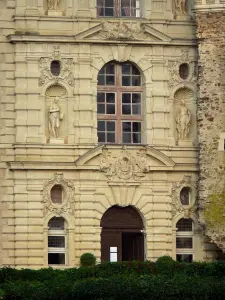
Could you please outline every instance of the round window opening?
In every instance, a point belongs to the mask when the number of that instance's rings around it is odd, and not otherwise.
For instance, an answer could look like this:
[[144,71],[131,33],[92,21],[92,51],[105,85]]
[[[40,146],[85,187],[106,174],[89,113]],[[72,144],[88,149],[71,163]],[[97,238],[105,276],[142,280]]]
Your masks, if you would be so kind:
[[184,80],[188,78],[189,74],[189,65],[186,63],[184,63],[180,65],[179,68],[179,76]]
[[57,76],[60,74],[61,68],[60,62],[57,60],[53,60],[51,63],[51,71],[52,75]]
[[180,200],[182,205],[187,206],[191,204],[190,200],[190,196],[191,192],[189,187],[185,187],[181,190],[180,195]]
[[63,200],[63,189],[61,185],[56,185],[52,187],[51,192],[51,199],[54,204],[62,204]]

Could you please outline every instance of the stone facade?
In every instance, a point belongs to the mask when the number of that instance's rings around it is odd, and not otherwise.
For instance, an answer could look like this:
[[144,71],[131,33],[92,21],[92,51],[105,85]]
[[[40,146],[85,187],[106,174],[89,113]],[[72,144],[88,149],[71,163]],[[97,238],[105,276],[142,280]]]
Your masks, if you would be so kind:
[[[96,0],[47,1],[27,0],[23,1],[5,0],[0,5],[1,52],[0,59],[0,71],[1,77],[0,100],[1,113],[0,124],[1,182],[0,233],[1,266],[7,266],[39,268],[48,266],[48,221],[55,216],[62,216],[67,222],[67,267],[78,266],[81,253],[91,252],[101,259],[101,232],[100,221],[105,211],[114,205],[125,207],[131,205],[137,209],[144,220],[145,232],[145,259],[154,260],[163,255],[170,255],[176,259],[176,224],[180,218],[192,218],[194,225],[194,260],[204,260],[216,258],[220,249],[210,243],[198,221],[197,187],[199,163],[197,119],[199,123],[200,159],[203,164],[200,169],[200,204],[206,202],[209,193],[207,175],[210,170],[217,173],[218,167],[211,163],[217,156],[217,145],[219,134],[223,132],[222,91],[222,76],[218,75],[218,71],[223,69],[222,47],[214,49],[214,39],[200,40],[200,93],[198,105],[198,118],[196,118],[197,84],[197,48],[194,22],[190,7],[183,6],[182,1],[144,1],[143,18],[122,18],[96,18]],[[97,135],[97,76],[102,67],[110,61],[133,63],[140,71],[143,82],[143,130],[142,145],[99,145]],[[197,17],[199,39],[210,32],[206,25],[212,20],[210,29],[222,46],[222,37],[218,37],[219,18],[213,16],[207,22],[207,14],[202,14]],[[61,185],[66,193],[62,204],[53,206],[49,194],[53,184]],[[180,192],[183,187],[191,188],[192,205],[185,208],[180,203]],[[52,60],[60,61],[61,71],[58,76],[51,72]],[[179,72],[182,64],[188,65],[188,74],[183,78]],[[218,85],[211,84],[210,77],[202,71],[201,66],[215,79]],[[209,135],[213,135],[212,143],[208,148]],[[210,154],[212,161],[205,161]],[[58,133],[50,132],[57,127]],[[121,167],[125,159],[126,168]],[[57,96],[57,103],[51,100]],[[207,47],[213,50],[210,55]],[[222,21],[223,15],[219,14]]]

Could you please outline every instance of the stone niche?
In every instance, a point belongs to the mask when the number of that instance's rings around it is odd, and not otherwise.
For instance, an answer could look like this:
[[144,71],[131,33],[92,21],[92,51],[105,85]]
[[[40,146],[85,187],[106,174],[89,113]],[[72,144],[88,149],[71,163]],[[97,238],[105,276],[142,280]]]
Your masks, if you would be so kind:
[[46,126],[45,131],[46,133],[47,143],[56,144],[62,144],[67,143],[68,137],[68,104],[67,93],[66,89],[62,86],[58,84],[54,84],[47,88],[45,94],[45,122]]
[[191,146],[196,144],[196,107],[194,93],[192,90],[186,87],[182,87],[177,90],[174,95],[174,102],[173,115],[174,125],[173,123],[174,129],[174,134],[177,145],[184,146]]
[[45,14],[52,17],[57,17],[65,15],[65,0],[45,0],[44,3]]

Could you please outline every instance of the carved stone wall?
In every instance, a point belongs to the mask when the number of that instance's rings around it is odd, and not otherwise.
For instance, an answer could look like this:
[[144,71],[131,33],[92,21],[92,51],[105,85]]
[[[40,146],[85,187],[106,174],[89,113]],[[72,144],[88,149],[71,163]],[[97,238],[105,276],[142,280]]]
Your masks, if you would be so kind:
[[[96,17],[96,0],[59,1],[55,8],[49,7],[47,0],[26,0],[22,1],[6,0],[0,3],[0,27],[1,43],[0,66],[1,85],[0,90],[0,158],[1,162],[0,179],[1,202],[0,209],[0,240],[1,262],[3,266],[15,266],[19,268],[35,268],[48,267],[47,225],[50,218],[59,215],[66,219],[68,226],[69,256],[68,267],[78,266],[81,253],[91,252],[100,258],[101,217],[108,208],[114,205],[127,206],[132,204],[139,212],[145,225],[146,243],[146,258],[153,260],[164,254],[175,256],[173,230],[174,203],[172,201],[174,183],[180,184],[185,176],[192,175],[193,182],[197,182],[198,166],[198,149],[194,143],[176,143],[176,128],[175,119],[180,106],[180,92],[194,91],[188,102],[188,107],[191,111],[191,126],[195,120],[196,74],[194,70],[196,58],[195,24],[188,14],[177,16],[174,10],[174,1],[144,1],[143,16],[138,23],[136,18],[118,19],[120,18],[101,19]],[[124,62],[128,61],[137,66],[141,73],[143,81],[143,145],[126,146],[118,145],[108,145],[104,148],[97,143],[97,107],[96,102],[98,73],[102,66],[111,61]],[[51,143],[49,139],[49,107],[54,97],[58,97],[58,105],[63,115],[59,122],[59,139]],[[49,191],[52,184],[59,182],[71,196],[62,206],[54,207],[49,198]],[[217,251],[207,242],[203,247],[196,250],[196,260],[204,260],[206,249],[211,249],[211,258],[216,257]],[[188,64],[190,68],[188,78],[182,79],[179,75],[179,68],[182,63]],[[58,76],[51,72],[51,65],[54,60],[60,63],[60,71]],[[201,118],[207,108],[203,100]],[[190,138],[194,138],[194,130],[190,128]],[[207,93],[215,96],[212,88]],[[207,102],[207,106],[212,106],[211,102]],[[63,174],[56,178],[54,174]],[[181,217],[178,211],[175,217]],[[204,130],[208,127],[203,124]]]

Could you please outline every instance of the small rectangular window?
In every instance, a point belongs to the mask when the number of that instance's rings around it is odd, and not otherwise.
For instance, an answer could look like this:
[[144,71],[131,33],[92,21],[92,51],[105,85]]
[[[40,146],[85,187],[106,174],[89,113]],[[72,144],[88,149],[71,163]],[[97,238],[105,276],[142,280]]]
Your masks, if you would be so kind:
[[178,238],[176,238],[176,246],[178,249],[182,249],[186,248],[191,249],[193,248],[193,243],[192,238],[182,237]]
[[110,121],[98,120],[98,126],[97,130],[98,134],[98,142],[101,143],[115,143],[115,121]]
[[114,17],[112,16],[121,17],[140,17],[140,0],[97,0],[97,15],[101,17]]
[[193,260],[193,255],[191,254],[177,254],[176,256],[176,260],[180,262],[192,262]]
[[63,236],[48,236],[48,247],[60,248],[64,248],[65,246],[65,237]]
[[127,143],[132,143],[137,144],[141,143],[141,122],[128,122],[124,121],[126,122],[122,122],[122,136],[123,140],[122,142],[126,144]]
[[115,93],[98,93],[97,96],[97,113],[100,114],[115,114],[115,107],[116,103],[115,97]]
[[114,1],[117,1],[115,0],[97,0],[97,15],[100,16],[107,17],[114,16],[115,14],[115,5]]
[[48,253],[48,264],[51,265],[65,265],[65,253]]

